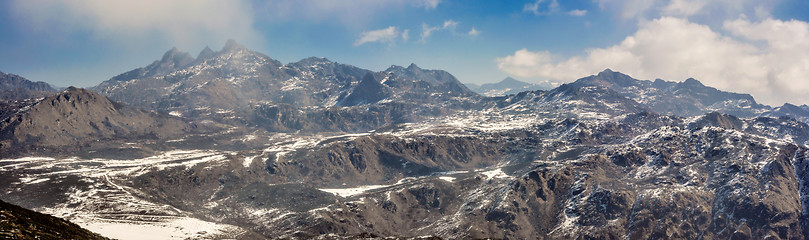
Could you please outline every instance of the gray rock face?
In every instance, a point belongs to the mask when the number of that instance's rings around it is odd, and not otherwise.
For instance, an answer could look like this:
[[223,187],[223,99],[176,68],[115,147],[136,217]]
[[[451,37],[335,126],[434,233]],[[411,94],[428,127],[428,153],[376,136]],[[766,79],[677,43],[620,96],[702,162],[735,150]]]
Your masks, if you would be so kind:
[[22,106],[17,106],[12,110],[6,110],[0,128],[1,150],[4,152],[41,147],[66,150],[79,147],[87,143],[104,139],[127,138],[145,138],[164,139],[169,136],[175,136],[190,131],[192,126],[180,119],[163,114],[144,111],[113,102],[105,97],[87,90],[71,87],[55,95],[36,101],[31,101]]
[[470,90],[453,76],[446,71],[436,70],[427,70],[419,68],[416,64],[411,64],[406,68],[399,66],[392,66],[383,72],[389,75],[389,79],[384,83],[393,88],[410,90],[410,92],[415,92],[420,91],[430,93],[445,93],[449,95],[464,96],[475,96],[476,94]]
[[368,73],[357,85],[345,98],[341,100],[339,105],[344,106],[353,106],[357,105],[375,103],[386,98],[390,97],[390,90],[380,83],[375,79],[373,74]]

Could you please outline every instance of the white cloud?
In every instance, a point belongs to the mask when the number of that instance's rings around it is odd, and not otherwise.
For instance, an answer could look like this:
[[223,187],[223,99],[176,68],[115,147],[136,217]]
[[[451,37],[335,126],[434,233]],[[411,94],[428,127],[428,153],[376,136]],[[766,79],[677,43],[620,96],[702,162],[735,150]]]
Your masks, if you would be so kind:
[[576,9],[568,12],[568,15],[575,16],[584,16],[586,15],[588,11],[586,10]]
[[455,30],[459,24],[460,23],[451,19],[449,20],[444,21],[443,25],[435,26],[431,26],[425,23],[422,23],[422,32],[420,38],[419,43],[426,43],[426,39],[432,35],[432,33],[437,31],[444,30],[448,30],[452,32],[453,34],[458,35],[455,31]]
[[457,21],[451,20],[446,20],[443,25],[443,29],[455,29],[459,23]]
[[433,27],[430,26],[425,23],[423,23],[422,26],[422,31],[420,39],[418,42],[423,43],[425,43],[427,38],[431,36],[432,32],[436,31],[441,29],[441,28],[437,26]]
[[373,42],[394,43],[397,38],[401,36],[404,38],[406,35],[406,33],[400,33],[396,27],[390,25],[390,27],[382,29],[362,32],[359,38],[355,41],[354,46],[358,46],[367,43]]
[[481,31],[477,30],[476,28],[472,28],[467,34],[470,36],[477,36],[481,34]]
[[726,21],[723,28],[733,35],[724,35],[714,31],[708,26],[694,23],[682,18],[664,17],[652,21],[641,23],[637,32],[627,37],[619,44],[604,48],[588,49],[585,55],[566,58],[544,51],[533,52],[526,49],[517,50],[514,54],[495,59],[500,70],[517,77],[547,79],[558,82],[566,82],[610,68],[640,79],[660,78],[679,81],[692,77],[719,89],[753,94],[756,99],[767,104],[779,105],[784,102],[809,103],[809,57],[809,29],[809,23],[795,20],[787,21],[768,19],[756,22],[745,19]]
[[139,36],[147,35],[151,38],[161,37],[171,41],[176,45],[198,45],[201,39],[223,41],[228,38],[233,38],[248,42],[259,41],[260,35],[253,27],[253,14],[248,3],[240,1],[194,0],[161,1],[157,0],[128,1],[82,0],[62,1],[56,0],[17,0],[10,4],[16,16],[31,24],[33,28],[43,31],[69,31],[77,29],[90,32],[97,38],[119,41],[137,41],[129,39]]
[[405,29],[401,34],[401,35],[403,42],[407,42],[409,39],[409,29]]
[[663,7],[662,11],[664,15],[673,16],[690,16],[696,14],[702,10],[706,6],[707,2],[703,0],[671,0],[667,6]]
[[[558,11],[559,9],[559,5],[557,1],[558,0],[549,0],[551,1],[545,0],[537,0],[534,2],[525,4],[523,10],[524,12],[528,12],[532,13],[536,15],[542,15],[547,14]],[[544,10],[542,5],[544,2],[548,2],[545,6]]]
[[440,2],[440,0],[420,0],[420,6],[421,6],[428,10],[437,8],[437,6]]

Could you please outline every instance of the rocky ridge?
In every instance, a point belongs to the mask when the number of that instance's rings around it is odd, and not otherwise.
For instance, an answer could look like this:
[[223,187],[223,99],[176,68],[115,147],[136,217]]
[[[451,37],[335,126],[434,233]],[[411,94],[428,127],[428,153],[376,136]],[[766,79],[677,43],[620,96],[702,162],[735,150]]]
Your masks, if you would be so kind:
[[21,100],[30,98],[43,97],[51,94],[57,90],[55,89],[45,82],[34,82],[17,75],[0,72],[0,100]]

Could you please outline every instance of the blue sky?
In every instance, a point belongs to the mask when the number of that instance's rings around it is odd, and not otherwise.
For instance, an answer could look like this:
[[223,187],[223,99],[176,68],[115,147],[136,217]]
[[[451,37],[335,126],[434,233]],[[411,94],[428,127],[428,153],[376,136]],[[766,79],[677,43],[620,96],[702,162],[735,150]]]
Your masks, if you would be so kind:
[[415,63],[423,68],[447,70],[464,82],[478,83],[495,82],[509,76],[525,81],[564,83],[610,68],[641,79],[661,78],[679,82],[691,76],[722,90],[752,93],[762,103],[777,105],[787,102],[803,104],[809,101],[809,43],[809,1],[695,0],[545,0],[505,1],[441,0],[334,0],[237,1],[197,0],[162,1],[48,0],[11,0],[0,2],[0,70],[55,85],[89,87],[120,73],[149,64],[174,46],[195,56],[205,45],[217,50],[230,38],[285,63],[316,56],[377,71],[396,65]]

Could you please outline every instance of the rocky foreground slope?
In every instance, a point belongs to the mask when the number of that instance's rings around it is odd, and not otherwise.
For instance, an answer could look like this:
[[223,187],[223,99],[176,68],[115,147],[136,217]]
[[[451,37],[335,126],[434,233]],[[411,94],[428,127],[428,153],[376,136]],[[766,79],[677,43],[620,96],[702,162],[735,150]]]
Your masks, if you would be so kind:
[[6,239],[70,239],[85,240],[100,239],[98,240],[109,239],[97,234],[84,229],[77,225],[52,216],[35,212],[0,200],[0,237]]

